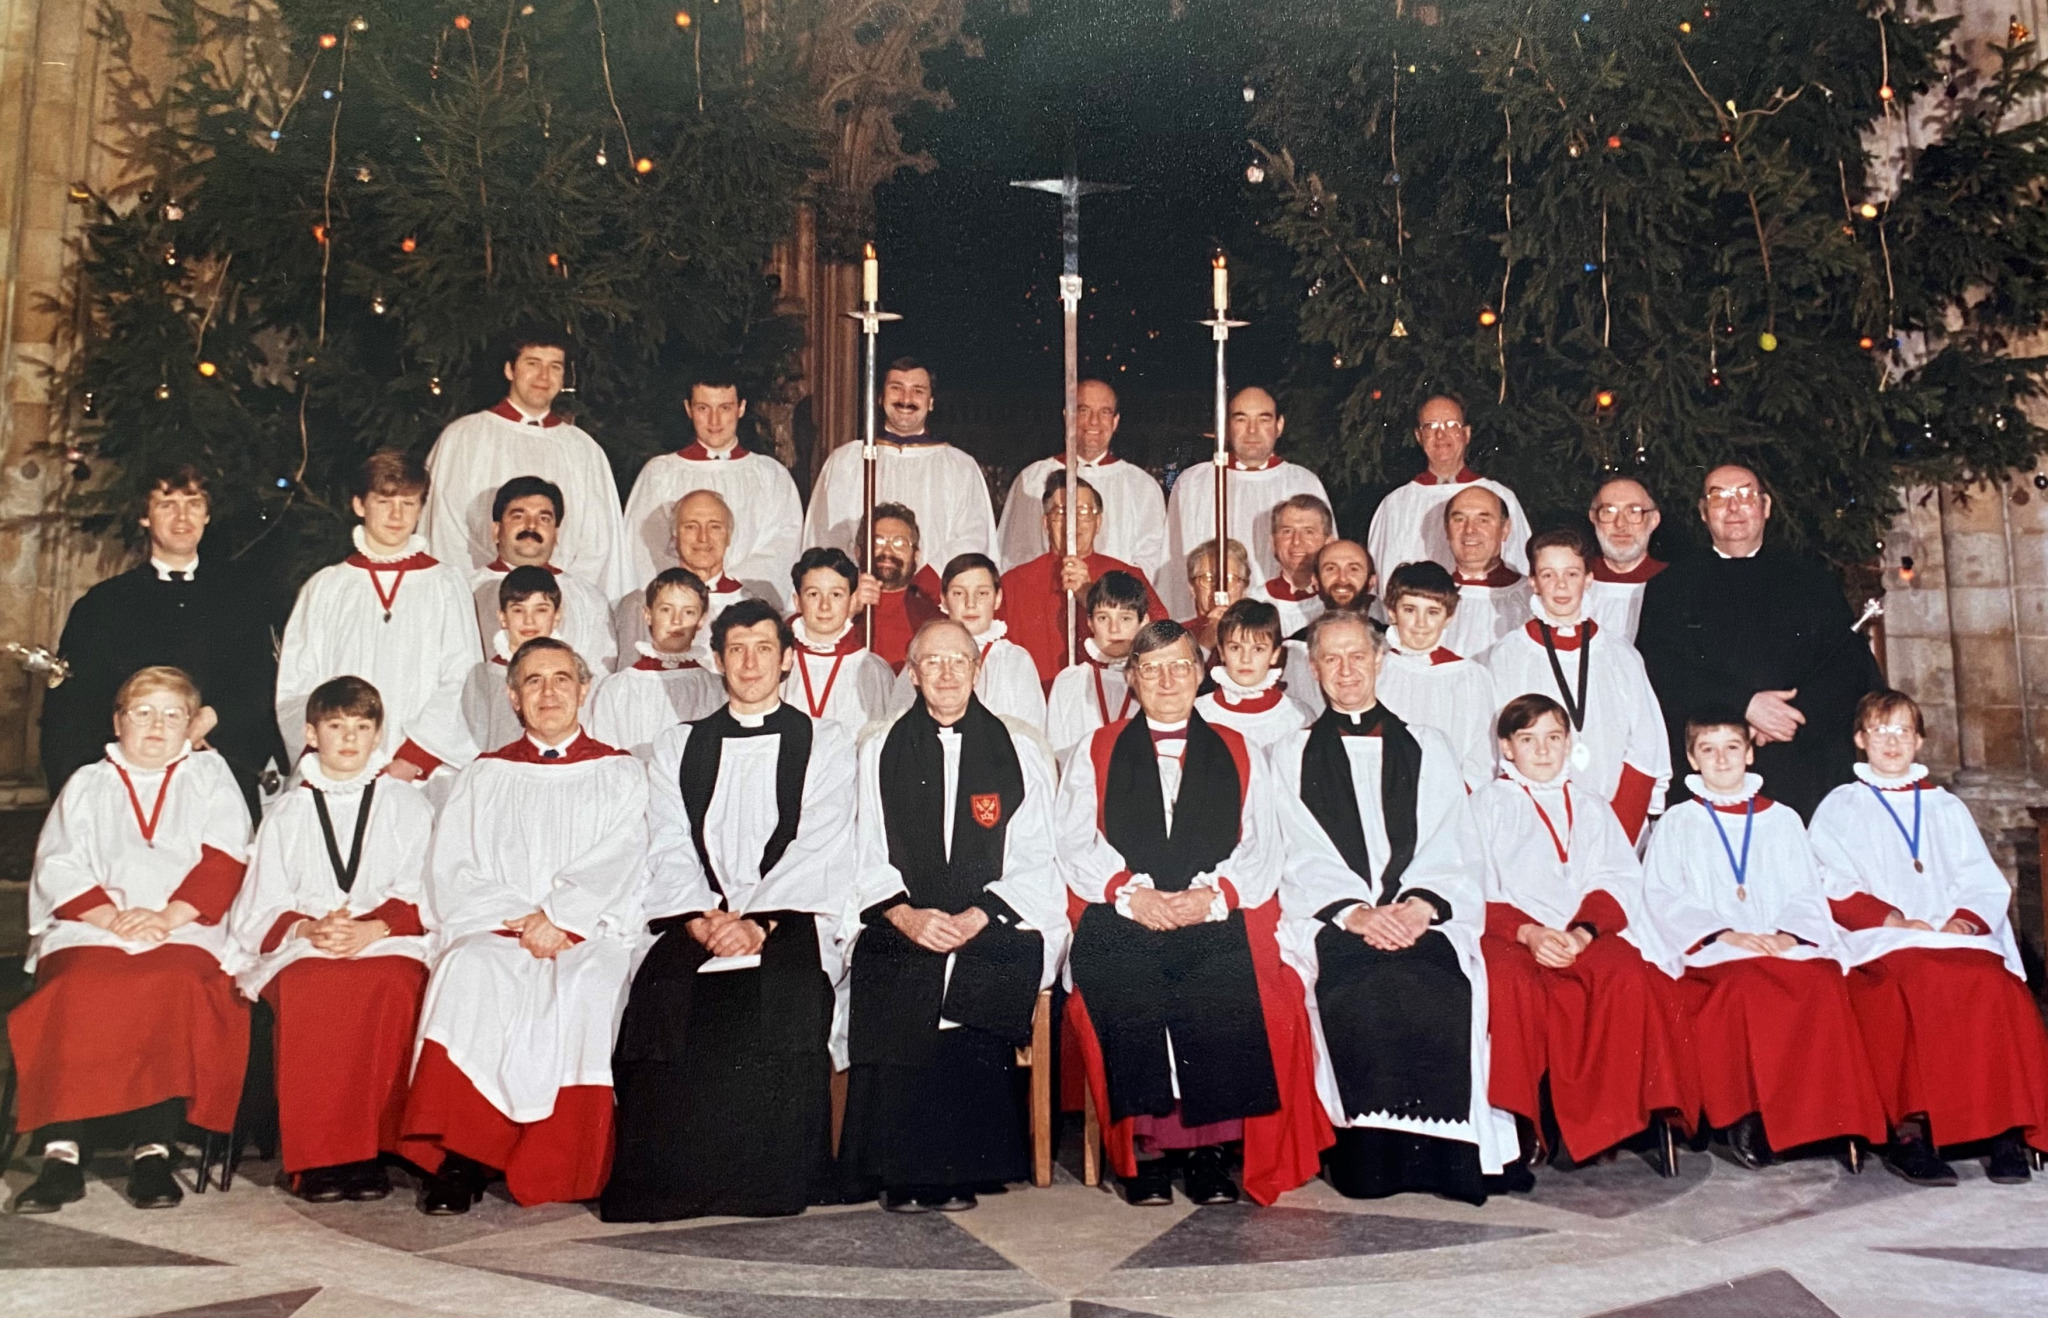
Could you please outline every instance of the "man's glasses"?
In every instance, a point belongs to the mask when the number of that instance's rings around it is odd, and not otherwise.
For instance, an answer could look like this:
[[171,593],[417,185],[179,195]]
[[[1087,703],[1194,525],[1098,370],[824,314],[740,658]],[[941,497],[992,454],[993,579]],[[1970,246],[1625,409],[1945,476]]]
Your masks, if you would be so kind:
[[1641,523],[1658,510],[1654,507],[1638,504],[1601,504],[1594,507],[1594,514],[1597,521],[1602,524],[1612,524],[1617,522],[1632,523]]
[[956,654],[935,654],[923,656],[916,660],[916,665],[920,672],[934,676],[959,672],[963,673],[971,671],[977,662],[972,656]]
[[1465,420],[1445,421],[1419,422],[1416,429],[1420,432],[1437,434],[1466,431],[1469,427]]
[[1200,667],[1195,660],[1183,659],[1143,661],[1136,665],[1136,671],[1142,679],[1156,682],[1168,676],[1181,679],[1191,678]]
[[901,553],[906,553],[913,549],[914,543],[911,538],[904,536],[884,536],[876,535],[873,540],[873,548],[891,550]]
[[1708,490],[1705,497],[1710,505],[1722,508],[1754,505],[1760,501],[1760,494],[1757,488],[1751,485],[1740,485],[1732,487],[1716,487]]

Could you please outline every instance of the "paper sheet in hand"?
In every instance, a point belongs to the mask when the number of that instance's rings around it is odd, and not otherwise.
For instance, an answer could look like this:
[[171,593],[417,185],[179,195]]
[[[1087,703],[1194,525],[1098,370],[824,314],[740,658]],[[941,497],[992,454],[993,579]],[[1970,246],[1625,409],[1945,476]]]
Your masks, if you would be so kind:
[[734,956],[712,957],[699,966],[697,973],[704,974],[759,968],[762,959],[759,953]]

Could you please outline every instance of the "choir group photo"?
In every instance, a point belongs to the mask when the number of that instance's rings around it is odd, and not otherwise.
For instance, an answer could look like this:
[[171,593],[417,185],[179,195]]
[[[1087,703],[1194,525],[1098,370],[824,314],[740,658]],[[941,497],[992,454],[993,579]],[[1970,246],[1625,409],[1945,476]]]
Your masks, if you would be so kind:
[[2048,1292],[2048,265],[2048,0],[1573,0],[540,0],[491,13],[367,0],[4,0],[0,113],[0,1314],[159,1318],[688,1314],[700,1318],[1466,1318],[1911,1318],[2040,1313]]

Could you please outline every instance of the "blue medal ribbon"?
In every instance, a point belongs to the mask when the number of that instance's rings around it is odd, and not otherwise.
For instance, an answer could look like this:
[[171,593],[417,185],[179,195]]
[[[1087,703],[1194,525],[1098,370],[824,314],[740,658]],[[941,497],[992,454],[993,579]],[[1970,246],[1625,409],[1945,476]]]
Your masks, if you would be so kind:
[[1702,798],[1695,798],[1708,811],[1736,879],[1738,900],[1746,900],[1746,873],[1755,812],[1755,797],[1751,796],[1745,804],[1745,825],[1741,853],[1739,860],[1724,828],[1719,822],[1719,811],[1710,803]]
[[1916,872],[1924,872],[1924,866],[1919,855],[1921,838],[1922,812],[1921,786],[1917,781],[1912,788],[1914,805],[1912,830],[1909,834],[1904,824],[1885,798],[1884,792],[1873,784],[1865,783],[1884,809],[1907,844]]

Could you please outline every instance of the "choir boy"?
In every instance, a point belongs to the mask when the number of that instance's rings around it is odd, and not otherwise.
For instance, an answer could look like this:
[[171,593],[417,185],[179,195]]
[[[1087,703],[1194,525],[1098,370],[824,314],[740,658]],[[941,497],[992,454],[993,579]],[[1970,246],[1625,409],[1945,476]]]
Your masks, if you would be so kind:
[[1125,668],[1133,639],[1146,620],[1149,594],[1142,580],[1122,572],[1108,572],[1089,586],[1086,602],[1086,616],[1090,634],[1081,661],[1062,671],[1054,681],[1048,701],[1047,736],[1062,766],[1073,748],[1097,728],[1126,719],[1135,707]]
[[1848,988],[1893,1132],[1886,1159],[1901,1176],[1921,1184],[1956,1184],[1955,1172],[1941,1158],[1939,1147],[1989,1141],[1990,1180],[2011,1185],[2031,1178],[2027,1148],[2048,1149],[2048,1036],[2026,985],[2021,957],[2008,920],[2010,889],[1964,802],[1926,780],[1927,768],[1915,760],[1924,735],[1920,708],[1908,695],[1888,690],[1865,694],[1857,709],[1858,781],[1835,788],[1817,808],[1809,831],[1832,909],[1852,964]]
[[1844,979],[1848,955],[1831,913],[1804,825],[1794,810],[1763,795],[1749,728],[1740,711],[1689,719],[1683,744],[1694,771],[1685,781],[1692,799],[1668,811],[1651,836],[1645,867],[1646,916],[1661,941],[1684,959],[1680,998],[1691,1026],[1703,1111],[1733,1162],[1751,1169],[1769,1164],[1774,1151],[1850,1135],[1881,1143],[1888,1128]]
[[1216,623],[1217,665],[1210,671],[1215,687],[1197,698],[1196,708],[1208,723],[1236,729],[1255,751],[1262,751],[1285,736],[1307,726],[1313,717],[1311,710],[1288,691],[1281,666],[1283,626],[1277,606],[1262,599],[1245,598],[1230,606]]
[[1641,867],[1612,810],[1596,793],[1575,789],[1569,754],[1573,739],[1565,708],[1543,694],[1524,694],[1509,701],[1496,722],[1502,776],[1474,791],[1472,806],[1489,858],[1484,952],[1490,989],[1491,1101],[1544,1131],[1540,1086],[1547,1076],[1559,1142],[1550,1152],[1554,1165],[1581,1163],[1645,1129],[1659,1113],[1689,1124],[1698,1107],[1674,978],[1681,965],[1645,921]]
[[543,569],[555,577],[561,600],[557,630],[598,672],[611,672],[618,654],[613,629],[611,601],[579,575],[563,572],[552,560],[567,513],[562,493],[553,483],[534,476],[519,476],[499,487],[493,498],[491,528],[498,557],[471,575],[470,581],[486,658],[492,650],[491,638],[499,626],[499,587],[508,573],[523,565]]
[[1389,576],[1385,602],[1391,623],[1387,652],[1378,677],[1377,692],[1387,707],[1413,726],[1430,726],[1443,734],[1457,755],[1467,787],[1476,792],[1496,777],[1493,715],[1500,705],[1487,667],[1442,645],[1442,638],[1458,608],[1461,594],[1447,570],[1432,560],[1401,565]]
[[805,550],[789,573],[800,614],[792,621],[795,661],[783,684],[782,699],[805,710],[810,719],[833,721],[853,740],[872,721],[885,715],[896,680],[887,662],[867,648],[851,608],[859,580],[858,568],[844,552],[831,547]]
[[489,656],[473,666],[462,695],[462,713],[474,744],[481,749],[494,749],[515,739],[520,730],[516,706],[509,700],[504,677],[511,658],[526,641],[555,634],[561,615],[562,596],[559,579],[536,567],[521,567],[508,572],[498,583],[498,630],[493,634]]
[[[1020,720],[1037,731],[1045,727],[1046,701],[1037,666],[1031,655],[1008,637],[1008,624],[1001,618],[1004,596],[994,562],[982,554],[961,554],[947,564],[941,581],[946,616],[963,625],[975,639],[980,653],[976,693],[993,713]],[[907,667],[897,676],[890,703],[892,715],[909,707],[915,700],[913,677]]]
[[[1042,519],[1051,550],[1007,570],[1002,576],[1003,618],[1009,625],[1009,637],[1030,652],[1047,689],[1063,667],[1078,661],[1079,643],[1087,634],[1083,623],[1072,652],[1066,631],[1069,594],[1079,606],[1093,580],[1110,571],[1119,571],[1146,582],[1146,574],[1133,564],[1097,551],[1098,533],[1105,516],[1097,490],[1085,481],[1076,481],[1075,548],[1068,553],[1065,543],[1065,485],[1063,475],[1057,472],[1047,478],[1042,499]],[[1148,582],[1148,617],[1165,618],[1164,605],[1151,593]]]
[[722,699],[722,687],[715,672],[698,656],[696,642],[710,594],[703,582],[687,569],[672,566],[659,572],[644,591],[642,608],[649,639],[637,643],[635,660],[597,683],[591,695],[587,724],[593,739],[628,750],[645,763],[650,757],[654,740],[671,726],[698,718],[716,708]]
[[137,1208],[175,1207],[183,1197],[172,1171],[175,1144],[183,1122],[217,1133],[231,1130],[238,1106],[249,1045],[249,1016],[225,968],[235,957],[223,920],[243,882],[249,834],[249,813],[233,775],[218,753],[192,749],[190,739],[201,695],[181,670],[153,666],[133,673],[114,696],[112,744],[68,779],[39,836],[29,890],[27,970],[36,976],[35,989],[7,1016],[6,1027],[18,1082],[17,1130],[34,1133],[44,1158],[37,1179],[14,1199],[15,1213],[51,1213],[84,1196],[84,1169],[95,1148],[134,1147],[126,1195]]
[[429,951],[424,879],[434,823],[433,808],[417,793],[379,779],[382,702],[376,688],[357,677],[340,677],[319,686],[308,699],[304,740],[315,754],[302,762],[300,783],[272,808],[258,832],[249,875],[230,915],[230,928],[244,959],[237,981],[246,997],[268,1000],[275,1014],[274,1054],[283,1168],[293,1192],[308,1202],[383,1199],[391,1186],[378,1154],[397,1152]]

